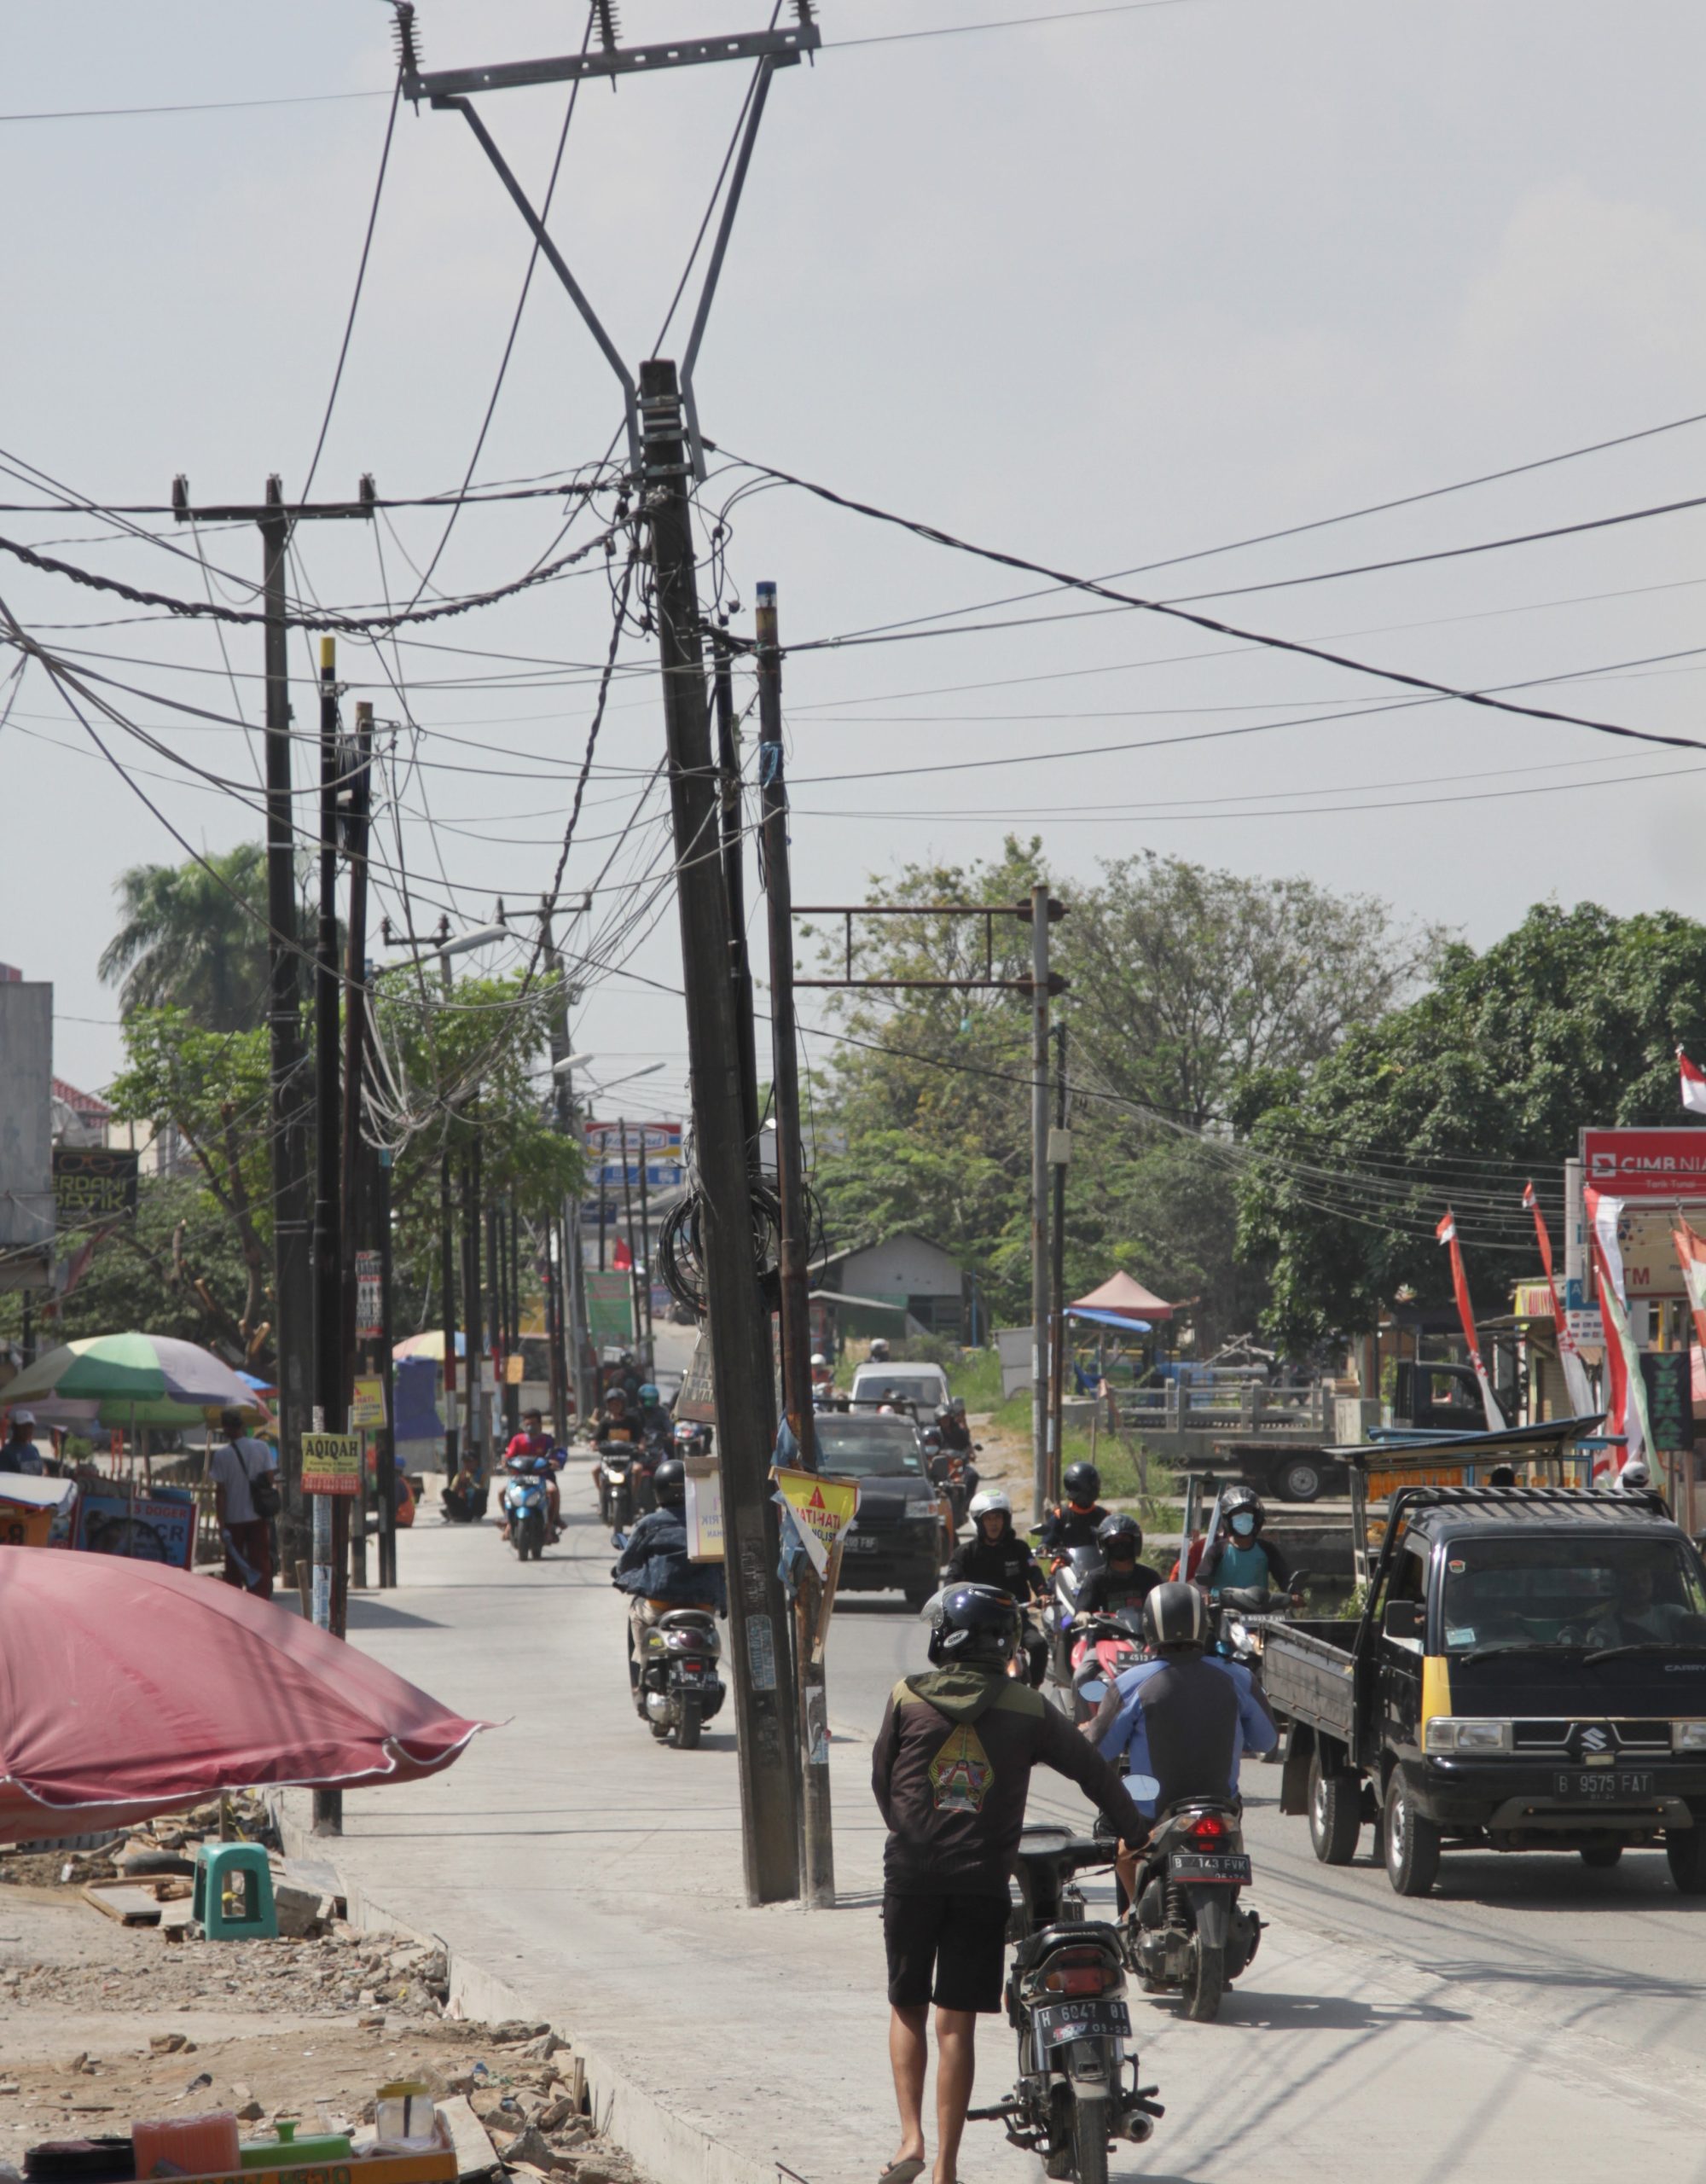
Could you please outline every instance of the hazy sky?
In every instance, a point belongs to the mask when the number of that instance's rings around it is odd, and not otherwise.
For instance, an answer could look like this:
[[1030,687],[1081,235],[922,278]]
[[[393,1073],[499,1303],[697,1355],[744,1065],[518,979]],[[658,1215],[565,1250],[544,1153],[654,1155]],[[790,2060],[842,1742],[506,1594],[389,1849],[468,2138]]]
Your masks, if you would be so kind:
[[[994,0],[829,0],[818,62],[778,76],[699,376],[705,428],[722,444],[972,538],[1088,575],[1164,563],[1132,583],[1160,598],[1230,591],[1706,494],[1706,425],[1259,549],[1181,557],[1706,410],[1706,186],[1697,148],[1706,22],[1697,5],[1549,0],[1194,0],[957,36],[897,38],[1000,15]],[[960,619],[1059,615],[1032,627],[798,651],[786,665],[798,894],[839,900],[902,858],[975,859],[1034,827],[1063,874],[1148,846],[1259,874],[1305,873],[1489,941],[1541,897],[1706,913],[1699,757],[1444,704],[1158,747],[1052,756],[1375,706],[1384,686],[1067,595]],[[8,11],[6,112],[368,91],[373,98],[154,118],[0,121],[8,233],[0,447],[98,503],[161,502],[179,470],[200,499],[255,498],[271,469],[299,491],[331,383],[386,120],[390,12],[383,6],[91,3]],[[253,791],[259,637],[159,619],[0,558],[0,595],[38,637],[145,694],[113,696],[167,751],[102,729],[129,786],[32,665],[0,738],[6,793],[0,957],[55,982],[60,1073],[98,1088],[119,1059],[113,995],[96,979],[119,869],[183,854],[137,788],[198,848],[258,835],[252,804],[189,773],[191,765]],[[1689,513],[1476,557],[1205,601],[1209,613],[1465,687],[1570,677],[1531,694],[1570,711],[1703,738],[1706,520]],[[610,623],[598,569],[392,647],[344,646],[344,672],[397,738],[384,837],[425,922],[478,923],[549,883]],[[430,493],[460,484],[492,387],[529,252],[519,220],[456,115],[399,113],[368,276],[316,492]],[[628,356],[649,354],[734,123],[747,72],[717,66],[581,95],[553,228]],[[1006,599],[1034,585],[785,491],[735,508],[728,572],[747,615],[756,578],[777,580],[786,638],[825,638]],[[477,476],[497,481],[561,472],[602,456],[618,421],[613,382],[553,279],[540,270]],[[566,886],[592,885],[662,747],[649,653],[626,647]],[[444,525],[419,511],[302,535],[298,581],[324,601],[407,597]],[[663,1057],[668,1067],[615,1105],[680,1112],[684,1044],[676,1002],[621,974],[592,986],[575,1034],[612,1077]],[[679,980],[658,796],[604,877],[597,927],[645,979]],[[574,49],[585,18],[573,7],[422,0],[428,67]],[[123,540],[89,517],[3,515],[0,532],[164,593],[205,596],[189,539]],[[504,582],[550,548],[562,511],[550,502],[463,514],[433,577],[451,594]],[[531,189],[542,189],[567,96],[560,88],[492,96],[482,109]],[[626,40],[762,26],[754,0],[628,0]],[[244,530],[203,534],[211,564],[252,580],[259,548]],[[190,722],[165,697],[228,717]]]

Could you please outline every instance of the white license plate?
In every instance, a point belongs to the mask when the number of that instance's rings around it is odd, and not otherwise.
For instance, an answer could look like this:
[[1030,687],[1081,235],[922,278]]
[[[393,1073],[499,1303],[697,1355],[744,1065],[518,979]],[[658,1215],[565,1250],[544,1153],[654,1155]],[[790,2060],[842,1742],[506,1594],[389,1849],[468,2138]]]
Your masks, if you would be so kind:
[[1181,1882],[1249,1885],[1251,1879],[1251,1865],[1249,1855],[1226,1853],[1215,1854],[1172,1853],[1169,1859],[1169,1878]]
[[1035,2010],[1033,2020],[1040,2046],[1046,2050],[1078,2038],[1129,2036],[1131,2030],[1129,2009],[1124,2001],[1098,1998],[1040,2006]]
[[848,1535],[844,1542],[844,1547],[847,1551],[854,1553],[869,1553],[877,1551],[880,1542],[874,1536],[863,1536],[855,1533]]
[[1633,1772],[1609,1769],[1558,1774],[1555,1777],[1555,1795],[1571,1801],[1613,1802],[1624,1798],[1650,1798],[1653,1793],[1654,1777],[1651,1772]]

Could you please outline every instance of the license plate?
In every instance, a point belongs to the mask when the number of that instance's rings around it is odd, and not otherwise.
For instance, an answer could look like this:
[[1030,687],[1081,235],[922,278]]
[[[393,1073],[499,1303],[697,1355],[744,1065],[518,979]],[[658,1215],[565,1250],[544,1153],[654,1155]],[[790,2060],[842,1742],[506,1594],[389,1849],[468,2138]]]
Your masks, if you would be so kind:
[[844,1549],[855,1553],[867,1553],[877,1551],[879,1542],[874,1536],[863,1536],[855,1533],[847,1536],[843,1542]]
[[1169,1879],[1183,1882],[1248,1885],[1251,1882],[1251,1862],[1248,1855],[1225,1853],[1213,1854],[1172,1853],[1169,1859]]
[[1631,1772],[1608,1769],[1576,1773],[1558,1773],[1555,1777],[1555,1795],[1572,1801],[1614,1802],[1626,1798],[1648,1798],[1653,1794],[1654,1776],[1649,1772]]
[[1129,2036],[1131,2030],[1128,2007],[1123,2001],[1099,1998],[1040,2006],[1034,2011],[1033,2022],[1040,2047],[1046,2050],[1079,2038]]

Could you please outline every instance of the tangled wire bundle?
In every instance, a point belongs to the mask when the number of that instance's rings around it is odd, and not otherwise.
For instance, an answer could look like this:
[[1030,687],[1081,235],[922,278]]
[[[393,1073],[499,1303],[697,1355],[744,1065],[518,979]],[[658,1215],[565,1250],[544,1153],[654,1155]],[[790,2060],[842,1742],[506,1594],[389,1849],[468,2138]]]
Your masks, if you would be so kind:
[[[669,1214],[660,1232],[657,1246],[659,1266],[664,1283],[675,1300],[702,1320],[706,1314],[708,1299],[703,1229],[709,1208],[703,1191],[695,1188]],[[779,1303],[780,1201],[774,1186],[756,1176],[749,1177],[749,1209],[751,1223],[754,1268],[768,1306],[774,1310]],[[806,1186],[808,1261],[822,1252],[824,1237],[821,1210],[815,1194]]]

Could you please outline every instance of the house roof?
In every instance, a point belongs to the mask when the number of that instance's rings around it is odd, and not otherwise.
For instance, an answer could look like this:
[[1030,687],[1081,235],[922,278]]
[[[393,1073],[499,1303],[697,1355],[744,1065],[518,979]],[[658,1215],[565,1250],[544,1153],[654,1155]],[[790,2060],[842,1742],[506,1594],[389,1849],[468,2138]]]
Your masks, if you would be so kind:
[[872,1237],[833,1251],[827,1251],[810,1263],[813,1268],[820,1269],[840,1263],[863,1252],[877,1250],[907,1237],[919,1241],[958,1263],[951,1252],[922,1232],[908,1228],[890,1231],[880,1237]]
[[54,1077],[51,1081],[52,1096],[64,1103],[79,1116],[92,1121],[111,1121],[113,1110],[96,1096],[83,1091],[61,1078]]

